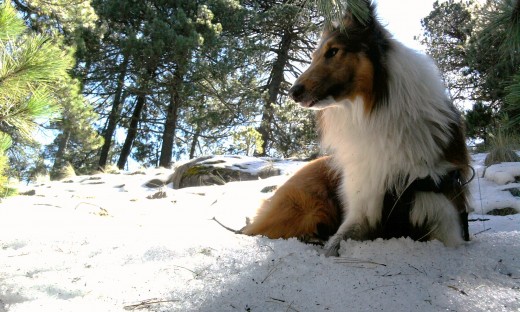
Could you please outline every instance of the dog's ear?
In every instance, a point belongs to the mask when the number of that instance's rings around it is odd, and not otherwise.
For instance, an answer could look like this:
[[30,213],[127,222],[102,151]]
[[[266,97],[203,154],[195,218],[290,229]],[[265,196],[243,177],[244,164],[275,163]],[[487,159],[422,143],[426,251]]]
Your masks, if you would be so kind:
[[349,29],[355,28],[358,29],[362,29],[372,26],[376,18],[375,15],[375,5],[369,0],[349,0],[347,3],[347,7],[341,23],[342,28]]
[[322,33],[322,38],[328,37],[331,33],[338,29],[338,25],[340,25],[336,22],[325,22],[324,27]]
[[330,22],[326,22],[322,33],[322,37],[326,37],[331,33],[338,30],[340,31],[357,32],[364,32],[373,28],[377,23],[377,19],[375,11],[375,6],[371,0],[348,0],[346,8],[344,10],[343,17],[338,19],[340,21]]

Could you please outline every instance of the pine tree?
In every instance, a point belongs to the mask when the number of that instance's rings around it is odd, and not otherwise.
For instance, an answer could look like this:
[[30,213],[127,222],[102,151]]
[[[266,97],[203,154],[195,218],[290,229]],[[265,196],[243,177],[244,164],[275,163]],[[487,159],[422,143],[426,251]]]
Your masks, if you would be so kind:
[[[270,155],[287,156],[284,151],[290,150],[292,143],[298,141],[293,131],[284,124],[280,114],[296,114],[294,105],[287,105],[287,95],[291,84],[289,80],[291,76],[296,78],[301,72],[301,68],[308,65],[311,52],[314,47],[320,27],[320,21],[316,14],[315,7],[310,5],[305,1],[292,1],[286,0],[265,2],[267,1],[252,0],[246,2],[246,6],[249,11],[260,12],[253,16],[250,27],[253,33],[257,33],[255,45],[264,48],[258,52],[261,57],[258,68],[262,69],[258,74],[262,96],[259,101],[261,112],[260,123],[257,129],[262,138],[262,152],[256,155],[263,156]],[[313,119],[307,111],[306,114],[308,118],[299,119],[303,123],[311,127],[308,122]],[[282,140],[282,137],[292,137],[288,140]]]
[[291,85],[287,79],[290,75],[296,78],[301,72],[301,68],[308,65],[311,53],[314,48],[324,24],[331,24],[342,20],[347,6],[352,13],[361,20],[365,20],[368,16],[368,0],[337,1],[333,0],[298,1],[293,0],[259,1],[245,1],[251,6],[258,6],[257,11],[264,13],[258,15],[261,37],[266,39],[261,44],[266,46],[268,53],[264,54],[264,59],[273,61],[264,63],[267,73],[264,87],[261,122],[257,130],[261,133],[263,143],[261,156],[272,155],[288,157],[293,156],[306,156],[317,153],[317,132],[314,121],[313,113],[297,108],[287,97],[288,91]]
[[462,108],[465,102],[469,100],[481,100],[473,98],[474,93],[475,83],[478,75],[470,66],[470,54],[468,48],[470,39],[475,27],[472,12],[474,9],[474,3],[450,0],[440,3],[436,0],[433,4],[433,9],[430,14],[421,20],[422,27],[424,31],[419,38],[420,42],[426,47],[426,52],[435,59],[438,66],[443,76],[444,81],[450,93],[451,98],[455,105]]
[[[51,175],[65,163],[71,163],[77,171],[84,173],[92,170],[95,166],[96,159],[91,156],[102,142],[102,138],[97,134],[94,124],[99,118],[94,112],[91,104],[87,102],[83,96],[84,68],[89,66],[89,58],[77,58],[85,54],[86,46],[93,45],[93,39],[100,36],[96,23],[97,17],[90,0],[77,1],[73,0],[55,0],[51,1],[33,0],[12,0],[13,4],[30,28],[35,33],[43,34],[53,41],[56,46],[67,52],[73,65],[67,72],[71,75],[63,76],[53,88],[51,95],[56,105],[60,107],[61,117],[54,120],[45,127],[51,132],[57,134],[53,142],[47,146],[43,152],[45,158],[52,166]],[[31,152],[33,156],[32,162],[36,163],[41,152],[36,150]],[[28,151],[25,146],[22,152],[17,143],[12,147],[21,153]],[[14,164],[20,167],[23,162]],[[74,57],[80,60],[74,63]],[[36,145],[33,149],[40,149]]]
[[496,133],[508,123],[512,130],[518,133],[518,124],[520,124],[520,105],[517,98],[520,63],[520,9],[518,0],[509,0],[487,1],[482,4],[472,1],[461,2],[451,0],[441,3],[435,1],[433,11],[421,21],[425,32],[421,38],[427,49],[438,63],[454,101],[460,103],[473,102],[473,108],[466,113],[468,133],[471,137],[487,140],[490,133]]
[[205,152],[215,153],[215,145],[220,145],[239,124],[254,120],[255,99],[259,97],[252,73],[259,71],[248,63],[253,50],[244,31],[244,10],[236,0],[166,2],[162,1],[145,1],[130,5],[119,0],[94,2],[102,23],[108,25],[99,46],[103,58],[93,59],[85,84],[88,93],[106,103],[97,108],[99,113],[108,119],[101,131],[106,139],[98,161],[101,167],[111,161],[110,157],[119,146],[112,143],[116,130],[126,128],[127,135],[119,153],[118,165],[123,168],[129,156],[147,165],[168,166],[173,158]]
[[509,119],[508,128],[514,132],[520,133],[520,0],[500,0],[496,5],[496,9],[487,11],[486,18],[485,27],[482,32],[484,37],[490,40],[496,39],[496,29],[499,28],[503,29],[503,36],[498,44],[498,49],[501,54],[501,58],[504,63],[503,67],[507,68],[506,73],[510,77],[505,77],[507,80],[504,84],[504,110]]
[[[14,139],[13,143],[30,142],[34,140],[35,131],[43,121],[56,117],[59,109],[51,94],[59,83],[68,76],[67,71],[73,66],[71,54],[58,48],[56,44],[48,37],[27,32],[22,20],[18,18],[16,12],[8,1],[0,6],[0,142],[0,149],[8,152],[9,142]],[[5,165],[5,153],[1,154]]]
[[7,186],[7,176],[4,174],[8,166],[8,158],[6,154],[7,150],[8,150],[12,143],[10,136],[5,133],[0,132],[0,198],[7,196],[10,190]]
[[360,21],[368,21],[369,15],[368,4],[372,1],[368,0],[347,0],[340,1],[334,0],[315,0],[313,1],[307,1],[308,5],[315,5],[318,9],[319,13],[324,17],[325,23],[330,25],[335,22],[341,21],[348,6],[349,11]]

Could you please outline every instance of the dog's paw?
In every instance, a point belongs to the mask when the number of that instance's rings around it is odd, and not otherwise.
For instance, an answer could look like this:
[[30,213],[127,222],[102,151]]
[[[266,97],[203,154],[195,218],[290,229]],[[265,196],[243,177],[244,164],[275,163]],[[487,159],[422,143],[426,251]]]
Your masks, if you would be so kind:
[[322,246],[324,245],[324,241],[313,235],[303,235],[296,238],[298,239],[298,240],[306,244],[317,245]]
[[339,246],[334,246],[336,247],[333,247],[326,249],[325,256],[328,257],[339,257]]
[[329,239],[329,240],[324,247],[325,251],[325,256],[328,257],[337,257],[339,256],[339,252],[340,244],[342,240],[342,236],[337,234],[333,236]]

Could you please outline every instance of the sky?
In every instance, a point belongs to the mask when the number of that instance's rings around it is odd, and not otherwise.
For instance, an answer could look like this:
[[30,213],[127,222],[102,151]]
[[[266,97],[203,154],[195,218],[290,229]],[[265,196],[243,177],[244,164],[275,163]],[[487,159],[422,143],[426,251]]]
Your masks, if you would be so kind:
[[414,36],[418,36],[422,33],[421,24],[421,20],[431,12],[434,0],[377,0],[377,7],[378,15],[382,23],[395,37],[397,39],[406,45],[415,49],[424,51],[424,49],[418,42],[414,40]]

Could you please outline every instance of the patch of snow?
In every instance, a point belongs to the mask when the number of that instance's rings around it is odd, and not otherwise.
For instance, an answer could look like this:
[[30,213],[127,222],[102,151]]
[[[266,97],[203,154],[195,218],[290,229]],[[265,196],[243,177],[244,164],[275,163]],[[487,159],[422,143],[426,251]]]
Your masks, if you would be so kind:
[[515,181],[515,177],[520,176],[520,163],[512,162],[507,162],[505,163],[497,164],[489,166],[485,171],[485,178],[494,182],[501,185],[507,184]]
[[[437,241],[417,242],[406,238],[360,242],[350,240],[342,242],[339,258],[324,258],[321,247],[303,244],[295,239],[279,240],[238,235],[224,229],[213,221],[213,217],[231,228],[240,229],[245,223],[245,219],[254,215],[260,201],[272,194],[260,192],[266,187],[281,184],[303,163],[271,162],[285,171],[284,175],[256,181],[234,182],[221,186],[208,186],[175,190],[168,187],[157,189],[142,186],[153,178],[164,180],[172,172],[165,169],[148,169],[136,174],[103,174],[92,177],[78,176],[64,182],[54,181],[23,187],[35,190],[35,195],[6,198],[0,204],[0,312],[65,311],[441,311],[520,311],[520,215],[490,216],[485,214],[494,208],[519,207],[519,199],[505,189],[520,186],[515,183],[506,184],[494,174],[483,176],[483,157],[473,155],[473,164],[479,176],[470,183],[473,212],[470,216],[471,241],[458,248],[447,248]],[[516,176],[517,166],[497,166],[508,175]],[[244,158],[240,165],[256,171],[253,160]],[[151,199],[157,191],[165,192],[165,198]]]
[[514,183],[515,177],[520,176],[520,163],[503,163],[494,165],[487,167],[475,165],[476,175],[470,185],[470,189],[472,197],[472,207],[476,213],[485,214],[489,213],[492,209],[498,209],[510,207],[515,209],[520,213],[520,198],[512,195],[510,190],[520,189],[520,183]]

